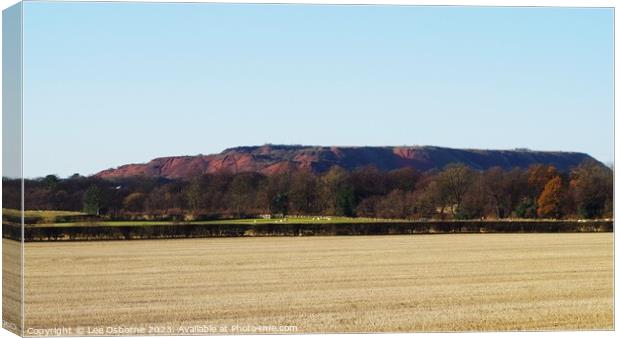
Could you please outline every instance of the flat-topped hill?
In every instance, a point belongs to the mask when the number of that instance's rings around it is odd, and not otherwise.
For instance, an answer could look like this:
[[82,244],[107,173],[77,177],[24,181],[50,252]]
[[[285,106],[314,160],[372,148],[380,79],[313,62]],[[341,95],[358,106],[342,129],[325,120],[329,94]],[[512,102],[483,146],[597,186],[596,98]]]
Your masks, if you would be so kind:
[[507,169],[518,167],[525,168],[533,164],[554,165],[559,171],[565,171],[587,159],[595,160],[585,153],[553,151],[535,151],[524,149],[506,150],[457,149],[432,146],[397,146],[365,147],[281,145],[265,145],[229,148],[218,154],[189,156],[177,156],[157,158],[143,164],[129,164],[99,172],[97,176],[104,178],[119,178],[137,176],[175,178],[187,178],[206,173],[227,172],[231,173],[248,172],[258,172],[269,175],[295,170],[310,170],[316,173],[322,173],[336,165],[350,171],[367,166],[374,166],[381,170],[390,170],[408,167],[412,167],[420,171],[427,171],[433,169],[440,169],[451,163],[462,163],[474,169],[483,170],[497,166]]

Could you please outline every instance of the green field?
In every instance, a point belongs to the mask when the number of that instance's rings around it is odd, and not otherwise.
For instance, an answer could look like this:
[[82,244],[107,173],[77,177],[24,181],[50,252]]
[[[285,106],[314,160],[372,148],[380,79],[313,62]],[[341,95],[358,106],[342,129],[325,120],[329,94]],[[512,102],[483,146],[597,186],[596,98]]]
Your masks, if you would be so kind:
[[134,226],[157,225],[167,225],[186,224],[205,225],[214,224],[212,225],[227,224],[281,224],[285,223],[306,224],[339,224],[362,223],[374,223],[397,222],[402,220],[386,219],[356,218],[339,217],[336,217],[328,219],[324,218],[320,219],[304,218],[267,219],[256,218],[250,219],[233,219],[202,221],[181,221],[177,222],[167,221],[104,221],[82,222],[52,223],[32,224],[35,226],[46,226],[71,227],[92,225],[109,226]]
[[[74,217],[87,216],[85,213],[73,211],[53,210],[25,210],[23,215],[25,223],[50,224],[56,223],[60,219]],[[22,215],[19,210],[2,208],[3,222],[14,223],[19,223],[19,219]]]
[[[56,217],[69,216],[73,216],[86,215],[85,213],[81,212],[72,211],[54,210],[24,210],[24,217],[40,217],[44,219],[52,219]],[[20,210],[10,209],[3,208],[2,211],[3,215],[15,217],[20,217]]]
[[[104,226],[129,226],[162,225],[191,224],[199,225],[240,224],[284,224],[288,223],[303,224],[328,224],[375,223],[398,222],[404,221],[397,219],[387,219],[354,217],[337,217],[313,216],[302,217],[292,216],[284,218],[276,218],[270,219],[260,218],[226,219],[202,221],[152,221],[148,220],[130,221],[116,221],[100,220],[73,222],[56,222],[56,217],[71,216],[87,216],[84,213],[71,211],[31,210],[25,210],[25,217],[41,218],[44,222],[39,222],[35,224],[30,224],[26,223],[27,226],[46,226],[69,227],[95,225]],[[3,215],[15,217],[20,217],[19,210],[8,209],[3,209]]]

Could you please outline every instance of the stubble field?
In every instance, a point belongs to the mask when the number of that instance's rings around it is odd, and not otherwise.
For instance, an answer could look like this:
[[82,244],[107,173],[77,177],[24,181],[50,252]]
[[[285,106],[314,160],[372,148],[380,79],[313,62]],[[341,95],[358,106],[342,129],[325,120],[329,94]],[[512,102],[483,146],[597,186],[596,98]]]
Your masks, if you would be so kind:
[[[613,329],[613,233],[582,233],[578,234],[472,234],[393,236],[231,238],[97,242],[27,243],[25,274],[25,326],[34,335],[42,333],[41,329],[64,327],[76,334],[114,333],[114,328],[144,329],[146,334],[195,333],[193,329],[221,330],[226,327],[229,333],[348,332],[603,329]],[[4,245],[17,246],[16,242],[4,240]]]

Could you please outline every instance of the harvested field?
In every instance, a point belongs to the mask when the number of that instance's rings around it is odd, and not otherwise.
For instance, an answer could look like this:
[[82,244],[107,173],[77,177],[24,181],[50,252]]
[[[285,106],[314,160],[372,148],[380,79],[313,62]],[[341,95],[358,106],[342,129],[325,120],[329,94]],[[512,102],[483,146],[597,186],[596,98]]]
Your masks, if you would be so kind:
[[22,280],[21,276],[22,260],[22,248],[20,242],[9,240],[3,240],[2,253],[2,279],[3,277],[2,292],[3,296],[2,298],[3,328],[17,334],[21,334],[21,316]]
[[[142,330],[146,334],[194,333],[195,325],[214,325],[210,330],[228,328],[228,333],[338,332],[607,329],[613,329],[613,233],[576,233],[572,234],[457,234],[447,235],[225,238],[96,242],[48,242],[26,243],[26,287],[25,324],[31,335],[42,334],[42,329],[64,327],[79,335],[119,333],[119,328]],[[15,242],[3,239],[5,247]],[[255,326],[276,326],[270,329]]]

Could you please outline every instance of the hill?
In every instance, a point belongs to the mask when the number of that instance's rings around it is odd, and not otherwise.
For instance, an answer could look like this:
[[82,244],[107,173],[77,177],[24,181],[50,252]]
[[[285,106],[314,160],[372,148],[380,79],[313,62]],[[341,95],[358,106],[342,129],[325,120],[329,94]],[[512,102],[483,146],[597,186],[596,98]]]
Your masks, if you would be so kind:
[[406,167],[413,167],[420,171],[427,171],[433,169],[440,169],[451,163],[463,163],[474,169],[482,170],[497,166],[507,169],[518,167],[524,168],[536,163],[554,165],[559,171],[565,171],[587,159],[594,159],[585,153],[548,151],[534,151],[522,149],[510,150],[457,149],[431,146],[375,147],[337,147],[286,145],[264,145],[229,148],[218,154],[189,156],[177,156],[157,158],[143,164],[129,164],[99,172],[98,177],[109,179],[138,176],[174,178],[188,178],[205,173],[228,172],[232,173],[247,172],[258,172],[269,175],[295,170],[310,170],[316,173],[322,173],[337,165],[347,170],[352,170],[371,165],[381,170],[391,170]]

